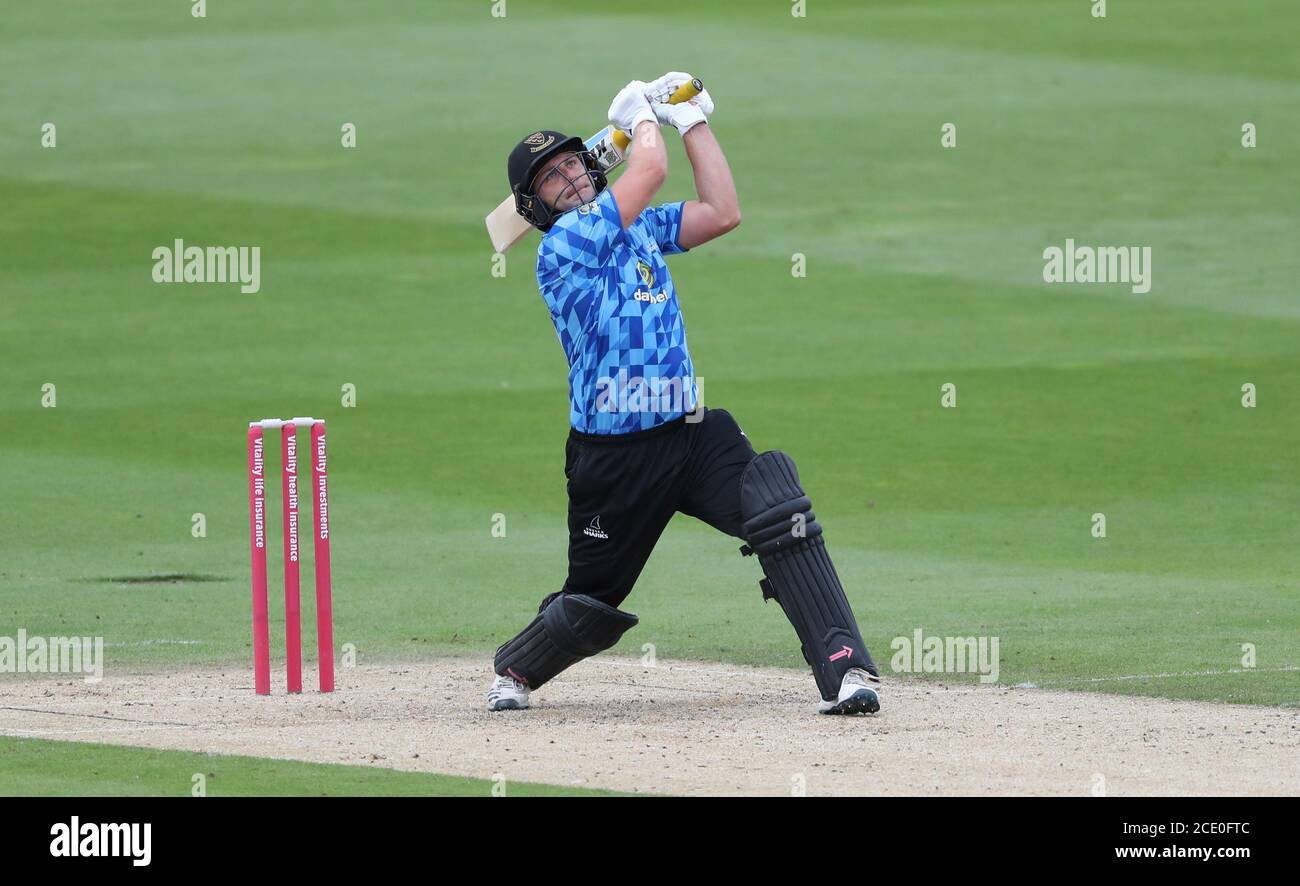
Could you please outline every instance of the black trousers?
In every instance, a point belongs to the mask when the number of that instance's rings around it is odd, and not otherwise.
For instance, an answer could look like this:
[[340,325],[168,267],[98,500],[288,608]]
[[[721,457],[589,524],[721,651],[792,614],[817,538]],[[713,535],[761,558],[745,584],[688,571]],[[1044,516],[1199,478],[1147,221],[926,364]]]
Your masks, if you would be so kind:
[[565,475],[568,479],[569,569],[564,591],[585,594],[616,607],[628,596],[669,520],[677,511],[697,518],[729,535],[741,538],[740,484],[743,471],[756,453],[730,413],[722,409],[706,409],[700,421],[682,419],[650,430],[614,436],[584,434],[571,430],[566,447]]

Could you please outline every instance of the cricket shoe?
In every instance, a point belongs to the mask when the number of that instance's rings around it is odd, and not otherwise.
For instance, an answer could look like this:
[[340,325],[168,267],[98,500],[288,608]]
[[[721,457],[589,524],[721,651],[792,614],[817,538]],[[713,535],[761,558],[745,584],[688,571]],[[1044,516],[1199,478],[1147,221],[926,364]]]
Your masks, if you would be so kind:
[[508,675],[497,675],[492,687],[487,694],[488,711],[516,710],[528,709],[530,691],[526,684]]
[[879,696],[880,678],[860,668],[850,668],[843,678],[837,699],[833,701],[822,701],[819,705],[818,712],[824,714],[859,714],[876,713],[880,707]]

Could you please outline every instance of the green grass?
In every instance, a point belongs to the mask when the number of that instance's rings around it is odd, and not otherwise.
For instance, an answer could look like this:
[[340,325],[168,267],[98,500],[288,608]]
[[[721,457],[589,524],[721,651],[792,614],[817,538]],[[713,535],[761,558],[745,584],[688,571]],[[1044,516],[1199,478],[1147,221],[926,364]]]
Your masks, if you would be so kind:
[[[362,13],[353,2],[222,3],[196,22],[185,4],[48,2],[15,9],[0,25],[1,240],[0,375],[0,633],[104,635],[111,668],[249,661],[244,421],[266,415],[324,414],[331,428],[336,638],[365,662],[493,650],[564,580],[564,361],[531,275],[533,239],[511,254],[506,278],[494,278],[481,217],[505,195],[504,156],[532,128],[595,130],[615,89],[670,64],[703,76],[718,104],[713,126],[733,165],[746,221],[735,233],[671,263],[708,402],[731,409],[756,445],[794,453],[871,648],[886,661],[891,639],[913,633],[999,636],[1003,679],[1175,697],[1300,704],[1297,589],[1300,300],[1296,300],[1300,56],[1287,51],[1300,11],[1284,0],[1126,2],[1096,21],[1085,3],[818,2],[798,21],[783,3],[681,4],[515,3],[500,21],[481,2],[393,3]],[[730,541],[683,517],[673,523],[627,605],[643,619],[620,651],[802,667],[792,633]],[[1122,287],[1044,286],[1041,251],[1070,237],[1081,243],[1152,246],[1156,285],[1142,297]],[[151,248],[179,237],[191,243],[262,246],[262,292],[150,283]],[[1256,672],[1093,683],[1095,677],[1239,670],[1243,642],[1257,646]],[[665,201],[691,195],[690,172],[674,135]],[[147,584],[99,578],[192,574],[217,580]],[[535,68],[539,45],[581,65]],[[342,123],[358,124],[358,149],[338,147]],[[58,148],[38,146],[44,121],[58,124]],[[1245,121],[1259,125],[1259,148],[1239,147]],[[958,409],[939,408],[942,384],[958,385]],[[938,147],[944,122],[958,125],[958,148]],[[1258,409],[1239,406],[1245,382],[1259,387]],[[1108,538],[1089,535],[1093,513],[1107,514]],[[807,279],[790,276],[791,254],[807,255]],[[40,408],[44,383],[57,384],[58,408]],[[342,385],[356,385],[357,408],[340,408]],[[192,514],[206,515],[207,537],[191,537]],[[491,535],[494,513],[506,514],[507,537]]]
[[[491,797],[494,783],[489,780],[361,766],[318,763],[45,740],[0,737],[0,796],[192,796],[197,785],[209,797],[232,796],[410,796]],[[505,796],[612,796],[610,792],[519,782],[504,783]]]

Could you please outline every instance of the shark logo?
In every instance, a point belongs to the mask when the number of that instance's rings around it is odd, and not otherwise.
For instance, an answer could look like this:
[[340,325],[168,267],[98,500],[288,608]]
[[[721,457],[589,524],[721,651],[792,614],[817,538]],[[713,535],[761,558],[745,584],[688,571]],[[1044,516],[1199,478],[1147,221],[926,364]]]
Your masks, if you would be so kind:
[[608,535],[600,528],[600,516],[596,515],[591,521],[588,526],[584,528],[584,534],[594,538],[603,539],[608,539]]
[[653,271],[649,264],[643,260],[638,260],[636,267],[637,272],[642,282],[645,287],[653,287],[655,278]]

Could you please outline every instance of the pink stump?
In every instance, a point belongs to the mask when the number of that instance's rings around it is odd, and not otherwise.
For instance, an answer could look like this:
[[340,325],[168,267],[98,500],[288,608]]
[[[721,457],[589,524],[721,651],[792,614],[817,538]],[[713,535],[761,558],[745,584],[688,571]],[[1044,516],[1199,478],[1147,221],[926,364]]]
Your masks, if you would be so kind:
[[248,453],[253,615],[255,690],[258,695],[270,695],[269,632],[266,536],[266,494],[263,432],[260,427],[250,427],[248,431]]
[[292,422],[282,426],[282,484],[284,527],[284,576],[287,691],[291,693],[302,693],[300,591],[299,496],[296,437],[296,428]]
[[334,688],[334,666],[332,632],[332,601],[331,590],[325,423],[321,421],[312,425],[311,432],[312,471],[314,482],[315,546],[315,570],[317,625],[321,692],[331,692]]

